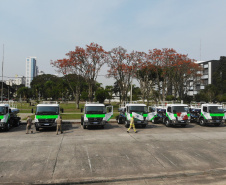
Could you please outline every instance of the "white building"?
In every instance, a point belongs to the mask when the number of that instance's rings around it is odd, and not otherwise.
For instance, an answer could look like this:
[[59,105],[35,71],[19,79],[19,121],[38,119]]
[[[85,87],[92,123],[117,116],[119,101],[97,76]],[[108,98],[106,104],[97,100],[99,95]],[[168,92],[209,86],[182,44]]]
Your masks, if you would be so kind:
[[24,76],[20,76],[16,75],[14,79],[12,79],[6,80],[6,84],[11,86],[14,85],[19,85],[24,84],[25,85],[26,80]]
[[213,84],[213,76],[214,74],[217,70],[220,63],[220,60],[212,60],[208,61],[197,61],[196,63],[200,65],[202,70],[197,73],[201,76],[196,79],[190,79],[189,85],[189,89],[188,94],[189,96],[193,96],[199,93],[201,91],[199,90],[204,90],[207,85]]
[[38,69],[36,65],[37,61],[37,58],[35,57],[27,57],[26,60],[26,82],[25,86],[30,88],[30,84],[33,79],[33,78],[37,76],[37,73]]

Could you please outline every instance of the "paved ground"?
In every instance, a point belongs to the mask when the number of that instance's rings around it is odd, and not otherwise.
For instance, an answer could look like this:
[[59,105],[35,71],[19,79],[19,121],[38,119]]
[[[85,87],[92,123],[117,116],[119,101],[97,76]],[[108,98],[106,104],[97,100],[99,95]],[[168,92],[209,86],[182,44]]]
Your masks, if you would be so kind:
[[192,124],[186,128],[175,127],[173,128],[168,128],[161,124],[152,124],[151,122],[147,128],[138,128],[136,134],[132,131],[128,134],[124,126],[112,122],[107,124],[105,129],[94,128],[83,130],[79,124],[70,124],[64,125],[65,132],[57,136],[54,130],[42,130],[33,134],[25,134],[25,125],[13,128],[8,132],[0,132],[0,184],[93,184],[118,184],[168,184],[226,184],[226,127],[202,127],[196,124]]

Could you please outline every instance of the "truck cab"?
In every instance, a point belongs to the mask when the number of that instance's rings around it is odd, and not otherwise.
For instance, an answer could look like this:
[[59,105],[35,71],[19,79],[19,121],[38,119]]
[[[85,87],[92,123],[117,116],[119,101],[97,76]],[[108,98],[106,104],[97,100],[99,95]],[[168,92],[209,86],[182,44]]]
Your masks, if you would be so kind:
[[104,104],[96,103],[86,103],[84,107],[84,115],[81,116],[81,125],[83,128],[84,129],[88,128],[90,126],[101,126],[101,128],[105,128],[104,127],[109,120],[110,120],[113,115],[113,106],[109,105],[110,106],[105,106]]
[[55,103],[56,104],[51,104],[45,103],[47,104],[38,104],[36,108],[35,117],[35,123],[36,131],[39,131],[40,128],[56,128],[57,125],[56,120],[60,115],[60,109],[59,104]]
[[133,115],[134,117],[134,122],[135,126],[137,125],[141,125],[144,129],[148,124],[148,110],[146,105],[144,104],[136,104],[131,103],[129,104],[124,104],[126,105],[120,108],[119,109],[120,113],[118,117],[117,116],[118,123],[122,123],[126,125],[125,126],[127,129],[130,125],[130,121]]
[[17,113],[20,111],[16,108],[12,108],[8,105],[10,104],[0,104],[0,129],[5,131],[9,131],[9,129],[13,126],[19,126],[20,122],[20,117],[17,117]]
[[188,105],[184,104],[168,104],[166,107],[166,117],[164,118],[164,122],[167,127],[171,126],[172,125],[179,125],[183,127],[187,127],[185,126],[188,125],[190,121],[190,114]]
[[216,126],[220,126],[221,124],[225,122],[225,115],[224,110],[222,105],[214,104],[202,104],[201,107],[201,112],[200,116],[198,120],[201,126],[204,126],[210,124],[214,124]]

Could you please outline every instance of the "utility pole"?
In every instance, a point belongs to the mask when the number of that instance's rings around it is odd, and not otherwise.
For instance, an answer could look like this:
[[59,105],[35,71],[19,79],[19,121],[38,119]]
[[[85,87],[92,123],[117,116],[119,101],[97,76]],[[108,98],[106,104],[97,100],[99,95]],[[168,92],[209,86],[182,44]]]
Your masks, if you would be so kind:
[[4,43],[3,45],[3,54],[2,67],[2,85],[1,98],[1,102],[3,102],[3,71],[4,57]]

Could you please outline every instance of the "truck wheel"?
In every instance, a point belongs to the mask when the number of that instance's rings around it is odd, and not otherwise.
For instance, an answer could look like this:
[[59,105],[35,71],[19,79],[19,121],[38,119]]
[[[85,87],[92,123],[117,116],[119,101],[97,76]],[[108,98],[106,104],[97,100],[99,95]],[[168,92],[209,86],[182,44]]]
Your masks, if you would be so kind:
[[117,123],[120,124],[122,123],[120,119],[119,118],[118,116]]
[[103,125],[101,127],[103,130],[105,126]]
[[86,125],[83,124],[82,126],[84,130],[85,129],[87,128]]
[[171,125],[169,119],[166,119],[165,122],[166,127],[169,127]]
[[5,131],[9,131],[10,125],[8,122],[5,128]]
[[17,128],[20,124],[20,121],[19,120],[15,122],[17,123],[15,125]]
[[39,127],[35,127],[37,132],[38,130],[39,132]]
[[125,121],[125,127],[128,128],[129,128],[130,124],[130,122],[129,121]]
[[206,125],[204,121],[204,119],[200,119],[200,124],[201,126],[205,126]]
[[84,117],[85,116],[81,116],[81,125],[83,125]]

